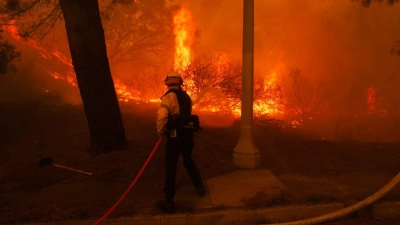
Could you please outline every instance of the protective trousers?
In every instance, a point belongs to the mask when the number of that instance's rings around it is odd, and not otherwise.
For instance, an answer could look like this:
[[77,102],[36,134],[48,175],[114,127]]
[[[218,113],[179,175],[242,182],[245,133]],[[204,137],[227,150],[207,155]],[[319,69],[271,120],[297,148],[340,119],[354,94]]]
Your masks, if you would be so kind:
[[166,201],[173,201],[175,194],[175,188],[177,169],[177,164],[181,152],[182,154],[184,167],[186,168],[187,173],[188,173],[195,188],[202,186],[202,180],[198,170],[195,163],[192,158],[192,151],[194,147],[193,133],[186,134],[184,133],[178,133],[177,137],[173,138],[167,136],[167,140],[165,154],[165,164],[166,170],[165,185],[164,190]]

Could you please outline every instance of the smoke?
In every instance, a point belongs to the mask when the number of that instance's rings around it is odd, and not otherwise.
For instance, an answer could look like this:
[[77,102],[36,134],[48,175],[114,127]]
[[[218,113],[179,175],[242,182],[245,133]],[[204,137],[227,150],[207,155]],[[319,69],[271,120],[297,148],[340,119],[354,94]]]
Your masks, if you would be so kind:
[[1,97],[2,101],[43,101],[49,103],[64,103],[77,105],[82,103],[78,87],[77,87],[71,62],[68,56],[59,51],[65,46],[65,42],[61,43],[46,39],[41,43],[31,39],[24,40],[13,33],[4,32],[4,37],[14,45],[15,45],[17,50],[22,52],[20,61],[16,63],[17,72],[8,73],[4,78],[3,76],[0,83]]
[[[390,50],[400,38],[400,14],[396,13],[400,10],[400,4],[391,5],[374,3],[369,8],[365,8],[359,3],[351,1],[310,1],[306,0],[294,1],[277,1],[255,0],[255,66],[257,73],[267,73],[275,68],[278,61],[282,61],[287,67],[297,67],[307,75],[320,79],[333,79],[342,78],[355,73],[373,73],[378,74],[394,72],[399,69],[399,59],[390,54]],[[193,17],[201,33],[199,44],[207,51],[223,51],[240,58],[242,42],[242,9],[243,1],[233,1],[223,0],[219,1],[203,0],[189,3],[194,16]]]
[[[347,111],[354,115],[360,113],[356,110],[367,110],[366,100],[369,88],[373,87],[376,92],[376,97],[380,102],[382,107],[393,115],[399,116],[400,112],[399,86],[400,58],[393,49],[399,49],[400,33],[400,3],[390,6],[385,3],[372,3],[369,8],[364,8],[360,2],[350,0],[334,1],[325,0],[315,1],[305,0],[287,1],[255,0],[255,76],[265,78],[274,73],[278,80],[283,79],[294,68],[300,70],[302,75],[311,80],[320,83],[329,98],[330,108],[336,111]],[[187,3],[192,13],[192,17],[198,28],[198,35],[193,49],[195,57],[204,54],[224,52],[232,58],[240,60],[242,53],[242,36],[243,0],[221,0],[217,1],[207,0],[190,1],[186,0],[173,0],[174,4]],[[41,84],[37,88],[43,91],[51,88],[50,93],[56,92],[68,102],[76,103],[80,102],[79,91],[77,87],[66,87],[54,84],[54,79],[45,71],[39,69],[30,62],[20,69],[19,74],[33,77],[38,80],[34,85]],[[57,43],[50,40],[44,44],[54,45],[58,49],[63,48],[63,53],[69,53],[64,29],[60,27],[56,37],[62,40]],[[16,46],[24,48],[22,59],[24,63],[28,54],[30,60],[36,60],[34,53],[26,53],[27,47],[18,42]],[[145,76],[146,82],[150,87],[150,80],[157,80],[161,83],[162,78]],[[218,94],[212,94],[210,98],[225,99]],[[142,81],[142,77],[135,75],[135,79]],[[121,81],[126,82],[125,77],[118,77]],[[230,118],[226,124],[230,124]]]
[[201,124],[203,125],[217,127],[229,127],[234,123],[235,117],[230,106],[230,101],[216,89],[212,87],[207,87],[202,90],[197,97],[193,102],[193,113],[200,116]]
[[[364,8],[360,2],[348,0],[338,1],[311,1],[307,0],[291,1],[277,1],[255,0],[255,77],[268,77],[275,71],[278,79],[284,79],[291,69],[295,68],[300,70],[302,75],[312,81],[318,82],[329,99],[329,107],[336,112],[346,111],[351,116],[360,117],[360,110],[366,112],[366,101],[369,86],[376,90],[376,95],[380,100],[380,106],[389,112],[392,117],[399,117],[400,111],[400,101],[398,88],[400,84],[400,57],[392,50],[398,48],[400,37],[400,4],[389,5],[384,2],[371,4],[369,8]],[[240,60],[242,52],[242,34],[243,0],[223,0],[219,1],[203,0],[201,1],[174,1],[178,3],[188,2],[200,34],[196,47],[196,54],[200,55],[209,52],[224,52]],[[346,126],[350,131],[354,125],[358,131],[352,133],[361,133],[367,130],[375,129],[368,123],[359,119],[352,124],[348,118],[345,122],[340,119],[331,121],[327,120],[322,123],[330,123],[334,127]],[[360,131],[360,126],[366,129]],[[382,132],[382,137],[387,132]],[[374,140],[370,136],[368,140]]]

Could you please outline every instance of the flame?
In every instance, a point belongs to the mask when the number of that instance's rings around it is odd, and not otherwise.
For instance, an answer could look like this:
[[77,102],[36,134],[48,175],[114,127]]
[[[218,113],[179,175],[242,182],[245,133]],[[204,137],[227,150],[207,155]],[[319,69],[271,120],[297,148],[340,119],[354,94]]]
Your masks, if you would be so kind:
[[182,71],[190,64],[192,55],[191,54],[191,45],[193,44],[195,27],[190,11],[184,6],[174,15],[173,20],[174,26],[175,42],[174,71]]
[[376,91],[375,87],[368,87],[367,92],[367,99],[366,99],[368,114],[374,114],[380,116],[386,116],[388,115],[387,110],[383,108],[384,99],[380,98],[377,97]]
[[216,64],[217,70],[218,75],[222,74],[225,70],[227,67],[228,62],[229,64],[229,58],[227,54],[227,53],[221,51],[219,52],[218,52],[215,58],[214,62],[215,66]]
[[[195,33],[196,27],[192,17],[191,13],[186,6],[182,6],[175,14],[173,18],[175,41],[174,68],[177,71],[184,71],[191,62],[193,55],[191,48],[195,38]],[[71,58],[56,49],[49,50],[38,45],[36,41],[32,39],[28,39],[23,41],[19,35],[18,29],[13,22],[11,26],[3,26],[3,30],[7,31],[14,39],[37,49],[42,58],[54,62],[50,64],[64,65],[66,69],[61,71],[55,71],[50,68],[45,68],[48,74],[56,80],[61,80],[73,86],[77,86],[77,82]],[[138,91],[133,89],[117,78],[114,78],[114,85],[119,101],[124,102],[128,102],[131,100],[149,102],[159,102],[159,98],[149,99],[143,99],[142,94]],[[235,105],[229,104],[238,101],[233,99],[225,99],[223,105],[219,99],[218,104],[213,103],[203,108],[203,111],[214,112],[218,112],[230,110],[235,116],[240,116],[241,112],[240,107],[240,103]],[[267,114],[274,114],[281,113],[277,106],[278,105],[275,99],[259,99],[254,102],[254,108],[257,113],[262,115]],[[218,52],[213,59],[213,63],[217,69],[217,73],[215,79],[219,79],[229,66],[230,59],[228,54],[224,52]],[[277,81],[277,72],[272,72],[268,79],[264,81],[264,90],[274,86]],[[185,86],[189,94],[192,92],[193,81],[189,79],[185,79]],[[221,99],[221,96],[217,96],[217,98]],[[44,92],[49,93],[48,89]]]
[[10,23],[10,25],[3,25],[1,29],[8,32],[14,39],[19,41],[22,38],[19,36],[19,32],[18,29],[15,25],[16,20],[11,20]]
[[277,77],[276,79],[277,73],[278,72],[273,71],[270,76],[270,78],[265,80],[264,83],[264,88],[263,86],[264,91],[267,91],[268,87],[270,87],[275,86],[277,82]]
[[76,80],[73,73],[72,74],[70,73],[65,76],[66,75],[61,75],[60,73],[53,71],[46,71],[56,80],[63,80],[67,82],[69,84],[73,86],[77,86]]
[[279,102],[280,99],[279,92],[275,91],[278,89],[278,84],[277,73],[276,71],[272,71],[268,79],[265,79],[262,87],[263,91],[269,93],[267,98],[259,99],[255,100],[254,103],[254,110],[256,114],[263,115],[272,115],[283,114],[284,112],[283,107]]
[[[56,80],[62,80],[66,82],[72,86],[78,86],[77,84],[76,75],[73,69],[72,59],[56,49],[50,50],[44,48],[38,45],[36,41],[32,39],[21,40],[18,29],[15,25],[15,21],[11,21],[10,25],[1,27],[3,30],[8,32],[11,36],[13,38],[23,44],[28,45],[38,50],[42,58],[46,60],[50,60],[57,61],[56,65],[57,64],[64,65],[67,69],[63,71],[63,75],[59,72],[51,70],[46,68],[47,73],[51,76]],[[114,78],[114,84],[119,101],[126,102],[130,100],[141,100],[140,94],[129,89],[127,85],[123,84],[120,80]],[[159,101],[156,99],[149,99],[150,102]],[[48,89],[43,92],[49,93]]]
[[369,113],[370,113],[375,110],[376,110],[376,92],[374,87],[369,87],[367,91],[367,105]]
[[[196,37],[195,36],[196,26],[193,20],[191,13],[186,6],[182,6],[173,16],[174,33],[175,37],[174,70],[180,72],[185,71],[187,67],[193,60],[193,55],[192,46]],[[45,69],[50,76],[57,80],[61,80],[73,86],[77,86],[76,76],[73,67],[71,58],[56,49],[47,49],[37,45],[37,41],[29,39],[25,41],[19,36],[18,28],[13,24],[1,28],[11,34],[11,37],[23,44],[27,44],[37,49],[42,58],[48,61]],[[281,72],[285,66],[280,59],[274,69],[268,73],[263,74],[263,80],[261,84],[261,90],[266,94],[254,100],[254,114],[262,116],[266,115],[271,116],[284,115],[285,109],[281,102],[281,93],[278,86],[280,80]],[[224,114],[231,113],[236,116],[241,116],[241,105],[238,99],[230,99],[225,97],[213,90],[208,89],[203,95],[203,99],[199,101],[197,110],[200,112],[206,112]],[[143,92],[136,90],[116,77],[113,77],[114,85],[119,102],[130,102],[131,99],[135,102],[159,102],[159,98],[144,98]],[[382,109],[382,99],[377,97],[376,90],[373,86],[367,89],[367,97],[366,101],[368,113],[371,114],[387,115],[386,110]],[[212,62],[216,69],[216,75],[212,79],[220,80],[227,70],[231,61],[230,57],[227,53],[219,51],[214,57]],[[194,82],[186,77],[185,82],[185,89],[189,94],[193,93]],[[57,71],[46,67],[52,65],[60,65],[64,66],[62,70]],[[301,126],[300,122],[296,120],[291,123],[292,127]],[[197,97],[192,95],[193,99],[201,97],[199,93]],[[48,87],[45,93],[51,93]]]

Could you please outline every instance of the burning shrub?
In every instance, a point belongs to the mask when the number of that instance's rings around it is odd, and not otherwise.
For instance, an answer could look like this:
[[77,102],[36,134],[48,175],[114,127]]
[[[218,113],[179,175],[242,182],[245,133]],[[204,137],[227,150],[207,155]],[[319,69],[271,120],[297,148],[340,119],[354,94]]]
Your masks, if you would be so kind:
[[257,117],[261,117],[266,114],[271,115],[283,114],[283,105],[281,104],[282,100],[282,94],[281,85],[277,82],[276,77],[276,72],[270,75],[272,76],[267,78],[259,77],[255,80],[254,87],[254,115]]
[[287,78],[282,80],[282,103],[287,110],[295,114],[300,120],[305,121],[309,117],[314,114],[323,110],[325,101],[325,92],[322,85],[318,85],[312,82],[304,76],[301,73],[299,69],[292,69]]
[[[114,0],[110,2],[113,6],[109,6],[106,11],[102,13],[102,19],[106,40],[108,56],[113,75],[118,74],[119,77],[134,70],[162,64],[170,59],[174,49],[174,37],[172,31],[173,28],[171,23],[173,8],[165,6],[164,0],[146,1],[138,1]],[[130,1],[130,4],[115,4],[118,3],[125,3]]]
[[159,100],[160,96],[166,91],[164,83],[162,82],[165,78],[166,70],[162,68],[158,67],[150,67],[145,70],[141,71],[140,74],[132,72],[128,74],[129,78],[120,77],[117,79],[115,79],[115,85],[117,93],[121,101],[132,99],[142,101],[154,101]]
[[208,87],[213,87],[220,91],[221,93],[231,101],[231,106],[239,105],[241,98],[241,75],[242,71],[241,66],[239,62],[234,61],[219,63],[220,58],[216,58],[204,56],[196,59],[191,62],[186,68],[183,72],[183,78],[190,83],[185,82],[186,88],[191,94],[196,96],[200,94],[201,91]]
[[[239,61],[230,60],[222,53],[221,53],[214,57],[203,56],[195,59],[189,64],[183,72],[183,76],[185,80],[186,89],[194,96],[202,97],[202,93],[210,87],[217,89],[213,93],[216,91],[220,92],[229,103],[230,109],[236,113],[240,112],[241,97],[242,91],[242,67]],[[275,76],[264,79],[260,77],[255,81],[254,88],[254,103],[255,116],[270,115],[276,115],[277,113],[281,113],[282,107],[280,103],[282,100],[282,93],[280,85],[277,82]],[[226,106],[225,101],[218,104],[226,110]],[[214,108],[215,104],[210,104],[214,107],[212,111],[219,111]],[[219,99],[217,95],[213,96]]]

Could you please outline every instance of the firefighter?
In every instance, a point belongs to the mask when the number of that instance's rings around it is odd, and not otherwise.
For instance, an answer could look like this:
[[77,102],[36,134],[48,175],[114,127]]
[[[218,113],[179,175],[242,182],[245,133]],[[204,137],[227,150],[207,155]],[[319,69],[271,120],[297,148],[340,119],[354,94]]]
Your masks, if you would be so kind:
[[[186,92],[182,90],[183,81],[180,75],[176,72],[169,72],[164,81],[165,85],[168,87],[168,91],[161,97],[162,101],[157,113],[157,132],[159,136],[167,136],[167,141],[165,151],[165,184],[164,188],[165,200],[157,202],[157,207],[170,214],[175,213],[175,206],[174,202],[175,192],[175,186],[177,170],[177,164],[180,153],[182,154],[184,167],[189,175],[193,184],[196,189],[199,196],[205,196],[206,190],[203,185],[201,177],[195,163],[192,158],[191,154],[194,147],[193,131],[179,131],[166,125],[172,120],[174,115],[178,115],[184,107],[189,110],[187,113],[191,114],[191,101],[190,97]],[[178,100],[177,94],[179,95],[180,99],[185,98],[189,101]]]

